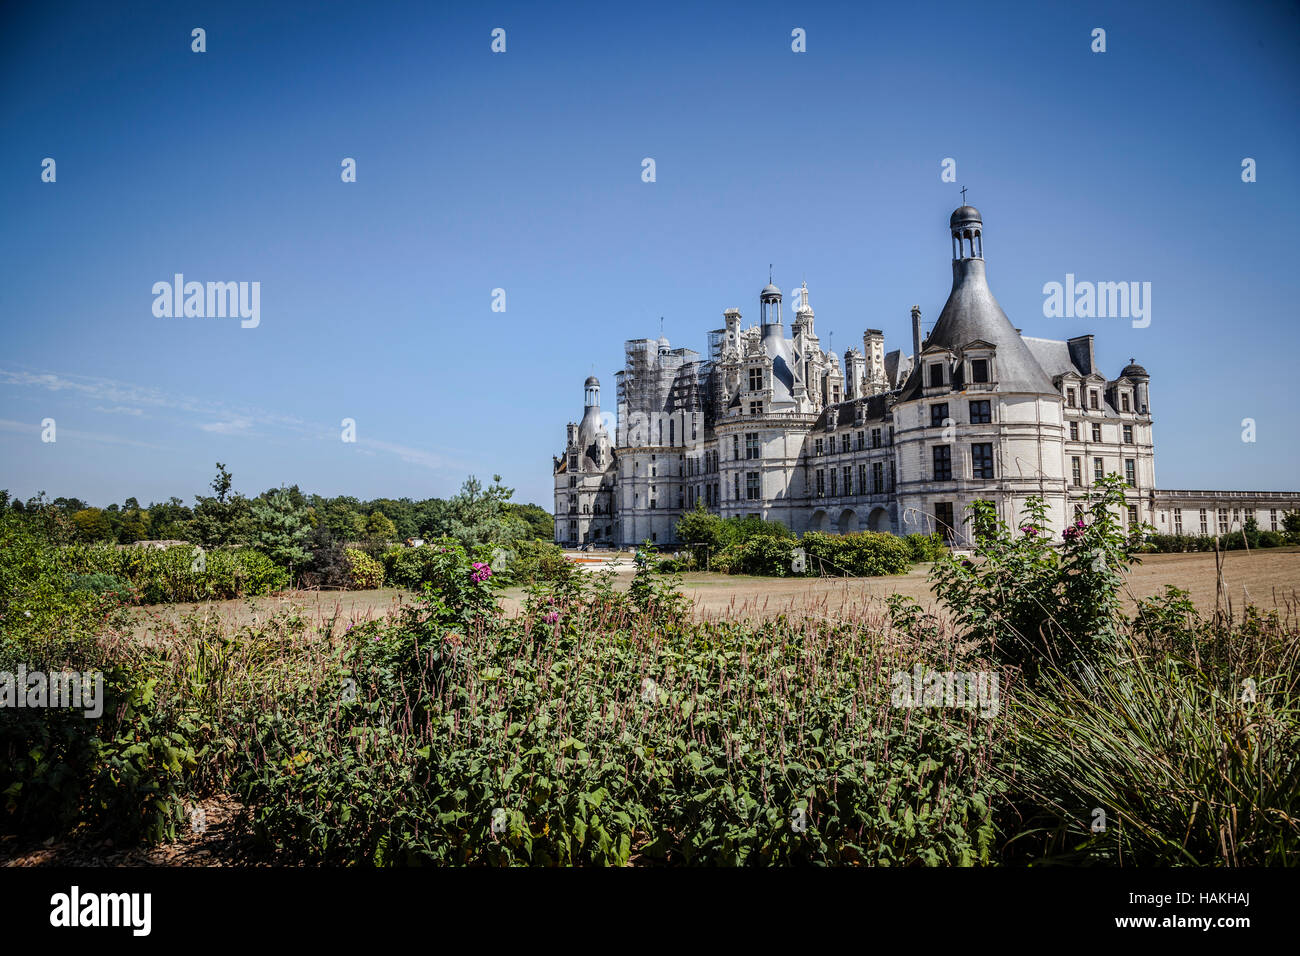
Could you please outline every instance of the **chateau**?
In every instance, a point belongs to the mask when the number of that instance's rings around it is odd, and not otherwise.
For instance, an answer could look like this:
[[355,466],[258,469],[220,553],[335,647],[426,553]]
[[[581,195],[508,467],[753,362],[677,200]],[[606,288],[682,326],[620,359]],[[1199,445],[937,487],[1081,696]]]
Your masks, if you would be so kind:
[[1023,336],[1006,316],[987,285],[980,212],[965,204],[950,217],[953,280],[951,292],[931,332],[923,339],[920,307],[912,307],[912,352],[887,351],[881,330],[865,329],[861,351],[849,347],[842,357],[821,347],[806,284],[796,291],[787,335],[781,290],[769,283],[759,294],[759,324],[744,328],[739,308],[723,311],[724,327],[709,333],[708,354],[671,346],[666,337],[625,342],[626,367],[617,374],[617,416],[602,414],[598,378],[586,379],[583,419],[569,424],[565,452],[554,459],[556,543],[569,546],[631,546],[646,540],[674,545],[676,520],[698,502],[723,517],[753,515],[781,522],[794,531],[940,532],[956,545],[970,542],[964,508],[977,499],[993,502],[1001,519],[1014,527],[1029,496],[1043,498],[1055,535],[1087,505],[1093,480],[1115,472],[1130,486],[1123,518],[1127,525],[1151,524],[1162,533],[1226,533],[1254,511],[1261,529],[1280,528],[1281,512],[1300,506],[1300,492],[1160,492],[1156,490],[1149,374],[1133,360],[1112,379],[1096,363],[1092,334],[1061,341]]

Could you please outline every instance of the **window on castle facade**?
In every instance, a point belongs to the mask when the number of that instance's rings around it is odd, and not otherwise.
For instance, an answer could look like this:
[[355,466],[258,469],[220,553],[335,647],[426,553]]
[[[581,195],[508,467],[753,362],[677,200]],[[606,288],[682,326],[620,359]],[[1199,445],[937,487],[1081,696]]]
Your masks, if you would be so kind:
[[733,434],[733,460],[737,460],[740,458],[739,447],[739,436]]
[[758,472],[746,472],[746,496],[748,500],[758,500],[760,497],[760,476]]
[[1083,505],[1076,503],[1074,506],[1074,517],[1076,521],[1082,519],[1084,514]]
[[1135,460],[1131,459],[1125,459],[1125,479],[1127,484],[1131,487],[1136,488]]
[[973,383],[985,383],[989,382],[988,359],[975,359],[971,361],[972,377]]
[[1207,509],[1201,508],[1199,511],[1199,522],[1200,534],[1204,535],[1208,533],[1207,514]]
[[932,446],[933,480],[938,481],[950,481],[952,476],[951,465],[951,446],[946,444]]
[[749,407],[751,416],[761,416],[763,413],[763,403],[759,401],[757,402],[751,402]]
[[1120,393],[1121,407],[1121,411],[1126,412],[1130,411],[1129,393],[1125,392]]
[[1104,479],[1104,464],[1103,459],[1098,457],[1093,459],[1094,471],[1094,480],[1097,481]]
[[675,445],[675,420],[670,418],[669,425],[670,425],[669,432],[669,445]]
[[1067,407],[1072,408],[1077,408],[1077,398],[1075,389],[1071,388],[1066,390],[1067,403]]
[[745,437],[746,447],[746,459],[752,460],[761,458],[761,447],[758,433],[746,433]]
[[1082,486],[1081,459],[1077,456],[1071,457],[1072,482],[1074,486]]
[[942,363],[934,363],[930,365],[930,387],[941,387],[944,383],[944,368]]
[[954,533],[953,503],[949,502],[942,502],[935,505],[935,512],[936,530],[944,537],[945,541],[951,541]]
[[872,492],[875,494],[880,494],[884,492],[884,484],[883,463],[877,462],[872,464]]
[[1094,389],[1089,391],[1089,408],[1093,410],[1099,410],[1099,392]]
[[1093,423],[1091,426],[1091,438],[1093,442],[1100,442],[1102,439],[1102,432],[1101,425],[1097,423]]
[[820,438],[814,440],[814,449],[816,457],[824,454],[824,440]]
[[1075,441],[1079,441],[1079,427],[1078,422],[1072,422],[1069,423],[1070,440]]
[[1126,444],[1133,444],[1133,426],[1129,425],[1123,425],[1123,442]]
[[1270,509],[1270,530],[1274,531],[1278,531],[1277,513],[1277,509]]
[[989,479],[994,478],[993,448],[992,443],[973,443],[971,447],[972,451],[972,473],[974,478]]
[[865,448],[865,433],[859,430],[856,434],[856,450],[862,450]]
[[1183,533],[1182,517],[1182,510],[1176,507],[1173,511],[1173,515],[1174,533],[1180,535]]
[[840,450],[842,454],[850,451],[850,437],[848,433],[843,433],[840,438]]
[[858,465],[858,484],[857,486],[859,495],[868,494],[868,466],[864,463]]
[[830,494],[833,498],[838,494],[837,485],[837,470],[832,466],[829,470],[830,484]]
[[882,433],[880,428],[873,428],[871,434],[872,448],[880,448],[882,443]]
[[1127,507],[1128,517],[1128,526],[1131,532],[1137,531],[1139,525],[1138,510],[1136,505],[1130,505]]
[[1218,520],[1218,533],[1222,535],[1227,533],[1229,529],[1228,524],[1228,511],[1225,507],[1218,510],[1217,518]]
[[762,369],[758,368],[752,368],[748,370],[749,378],[749,387],[751,391],[758,391],[762,389],[763,385],[763,376]]
[[972,424],[987,424],[991,423],[991,402],[988,400],[970,401],[970,420]]
[[740,500],[740,480],[739,473],[735,473],[733,476],[734,481],[733,494],[733,500]]
[[946,402],[930,405],[931,419],[930,423],[931,427],[943,427],[944,420],[948,418],[948,406]]
[[815,487],[817,497],[825,497],[825,473],[824,469],[817,469],[815,473]]

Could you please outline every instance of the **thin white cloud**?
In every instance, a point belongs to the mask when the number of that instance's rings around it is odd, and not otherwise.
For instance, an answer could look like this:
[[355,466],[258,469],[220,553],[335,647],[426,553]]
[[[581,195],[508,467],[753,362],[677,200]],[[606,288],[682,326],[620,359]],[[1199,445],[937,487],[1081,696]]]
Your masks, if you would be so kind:
[[[161,446],[107,433],[97,433],[57,426],[56,421],[55,443],[71,440],[154,449],[159,449]],[[35,424],[4,419],[0,419],[0,431],[23,433],[29,434],[43,432],[42,426]]]
[[199,428],[204,431],[217,434],[246,434],[253,424],[249,420],[241,419],[228,421],[222,421],[200,424]]

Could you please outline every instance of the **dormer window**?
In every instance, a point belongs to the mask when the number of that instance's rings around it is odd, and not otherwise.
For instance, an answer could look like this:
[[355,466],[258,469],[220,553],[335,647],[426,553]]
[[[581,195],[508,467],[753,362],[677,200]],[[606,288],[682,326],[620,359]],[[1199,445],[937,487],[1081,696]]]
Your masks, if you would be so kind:
[[1089,408],[1092,410],[1099,410],[1099,391],[1093,388],[1089,393]]
[[1076,390],[1072,388],[1068,388],[1066,391],[1066,395],[1067,407],[1072,408],[1078,407]]
[[1130,403],[1129,394],[1125,392],[1120,393],[1121,411],[1126,412],[1130,412]]
[[929,383],[930,387],[942,387],[944,384],[944,367],[942,363],[933,363],[929,365],[930,375]]
[[988,359],[975,359],[971,361],[972,379],[973,383],[989,383]]
[[762,369],[758,368],[749,368],[749,389],[752,391],[760,391],[763,387],[763,376]]

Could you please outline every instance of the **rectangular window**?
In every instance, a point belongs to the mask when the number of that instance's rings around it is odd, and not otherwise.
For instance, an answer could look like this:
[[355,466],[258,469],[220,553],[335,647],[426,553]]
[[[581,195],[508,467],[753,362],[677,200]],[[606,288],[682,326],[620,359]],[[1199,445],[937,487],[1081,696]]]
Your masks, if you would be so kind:
[[746,472],[746,494],[747,500],[758,500],[760,497],[760,476],[758,472]]
[[848,496],[853,495],[852,484],[852,466],[843,466],[842,473],[843,495]]
[[939,444],[932,447],[933,473],[933,481],[950,481],[952,476],[951,467],[951,446],[946,444]]
[[1100,442],[1102,439],[1102,432],[1101,425],[1097,423],[1093,423],[1091,426],[1091,440],[1094,442]]
[[1137,506],[1133,505],[1127,506],[1128,516],[1128,526],[1131,533],[1136,531],[1139,523]]
[[948,541],[952,541],[954,530],[953,505],[949,502],[943,502],[935,504],[935,514],[936,530]]
[[1077,398],[1075,389],[1071,388],[1066,391],[1067,399],[1067,407],[1072,408],[1077,408]]
[[971,445],[972,453],[973,478],[990,479],[994,478],[993,449],[992,443],[975,443]]
[[1126,483],[1131,487],[1136,488],[1135,460],[1131,459],[1125,459],[1125,475]]
[[991,402],[988,400],[970,401],[970,420],[972,424],[987,424],[991,423]]
[[858,464],[858,494],[863,495],[868,493],[868,468],[866,464]]
[[1099,410],[1099,392],[1094,389],[1089,391],[1089,408],[1093,410]]
[[1081,461],[1079,457],[1075,456],[1071,458],[1072,481],[1073,485],[1077,487],[1083,484],[1082,480]]
[[1121,411],[1125,412],[1129,412],[1130,410],[1129,396],[1127,392],[1123,392],[1120,394],[1121,406]]
[[1270,530],[1274,531],[1278,531],[1277,514],[1277,509],[1270,509]]
[[881,444],[882,433],[880,428],[873,428],[871,434],[872,448],[880,448],[882,443]]
[[750,402],[750,412],[751,416],[761,416],[763,413],[763,402]]
[[1101,481],[1104,477],[1104,464],[1102,458],[1093,458],[1094,474],[1094,481]]
[[1069,428],[1070,440],[1075,441],[1079,441],[1079,423],[1073,421],[1069,423]]
[[817,469],[815,473],[816,491],[817,497],[825,497],[825,473],[824,469]]
[[884,492],[884,482],[883,463],[877,462],[872,464],[872,491],[876,494],[880,494]]
[[1123,425],[1123,442],[1126,444],[1133,444],[1133,426],[1129,425]]
[[841,434],[840,443],[840,450],[842,454],[850,451],[850,437],[848,433]]
[[758,433],[745,433],[746,453],[746,459],[749,460],[761,458],[761,447]]
[[930,406],[931,414],[931,427],[942,427],[945,421],[948,417],[948,407],[947,403],[938,403]]
[[1217,515],[1218,521],[1218,533],[1222,535],[1228,533],[1228,510],[1225,508],[1220,508]]
[[1200,535],[1208,534],[1207,513],[1207,509],[1201,508],[1199,511],[1199,519]]
[[739,436],[733,434],[733,460],[737,460],[740,458],[739,445]]
[[975,359],[971,361],[972,375],[972,381],[975,383],[986,383],[989,381],[988,364],[988,359]]
[[944,368],[942,364],[936,363],[930,365],[930,387],[941,387],[944,383]]
[[837,470],[833,467],[829,469],[830,487],[830,493],[831,497],[835,497],[838,493]]
[[824,452],[824,439],[819,438],[814,441],[815,456],[821,456]]
[[1182,510],[1176,507],[1173,511],[1174,534],[1180,535],[1183,533],[1182,514]]
[[751,368],[749,371],[749,387],[751,391],[758,391],[762,389],[763,385],[763,377],[761,368]]
[[856,434],[856,450],[862,450],[865,448],[865,433],[859,430]]

